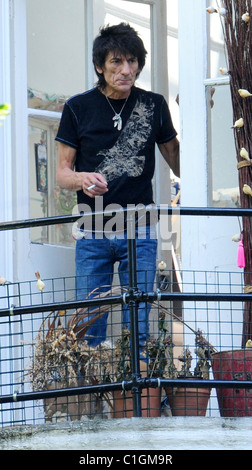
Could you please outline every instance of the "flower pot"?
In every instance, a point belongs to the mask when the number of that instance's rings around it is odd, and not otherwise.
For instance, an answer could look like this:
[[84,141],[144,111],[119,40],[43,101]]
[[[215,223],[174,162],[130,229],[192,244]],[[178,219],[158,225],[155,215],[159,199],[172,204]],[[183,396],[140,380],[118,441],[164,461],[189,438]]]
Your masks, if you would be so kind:
[[211,392],[211,388],[198,388],[194,387],[190,388],[185,387],[177,388],[164,388],[167,396],[168,403],[171,409],[172,416],[205,416]]
[[[141,395],[141,401],[142,417],[160,417],[161,413],[161,388],[150,388],[148,389],[143,389]],[[131,390],[125,393],[119,390],[114,392],[114,397],[112,417],[115,418],[128,418],[133,417],[133,402]]]
[[[252,349],[242,349],[244,350],[224,351],[213,354],[211,358],[213,374],[215,380],[251,380],[252,376]],[[252,383],[251,385],[251,389],[237,389],[229,388],[225,389],[221,388],[216,388],[218,403],[221,417],[239,417],[252,416]]]

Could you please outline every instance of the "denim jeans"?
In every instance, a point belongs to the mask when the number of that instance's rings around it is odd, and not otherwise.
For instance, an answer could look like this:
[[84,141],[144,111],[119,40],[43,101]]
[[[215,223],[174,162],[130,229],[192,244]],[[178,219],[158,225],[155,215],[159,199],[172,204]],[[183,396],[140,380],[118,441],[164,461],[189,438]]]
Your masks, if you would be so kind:
[[[121,286],[127,288],[128,284],[128,247],[126,233],[122,239],[113,234],[108,237],[100,239],[90,238],[82,238],[76,242],[76,280],[77,300],[84,299],[95,289],[98,289],[93,295],[110,290],[112,284],[114,271],[114,264],[118,261],[118,273]],[[140,231],[136,227],[137,286],[140,291],[152,292],[155,278],[156,263],[157,240],[154,236],[155,228],[146,226],[146,236],[142,237]],[[95,346],[106,340],[106,335],[108,312],[107,312],[88,329],[85,338],[91,346]],[[151,306],[145,303],[139,303],[138,310],[138,322],[139,336],[140,356],[149,334],[149,313]],[[124,305],[122,311],[122,325],[130,328],[130,315],[128,306]]]

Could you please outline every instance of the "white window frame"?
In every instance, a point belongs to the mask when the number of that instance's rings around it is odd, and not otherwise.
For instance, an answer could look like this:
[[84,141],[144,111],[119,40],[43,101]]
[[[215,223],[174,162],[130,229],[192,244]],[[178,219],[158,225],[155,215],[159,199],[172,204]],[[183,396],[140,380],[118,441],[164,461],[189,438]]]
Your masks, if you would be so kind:
[[[1,164],[0,183],[2,190],[2,200],[3,202],[0,206],[0,221],[9,221],[13,220],[12,196],[12,130],[11,126],[12,118],[10,115],[4,122],[0,128],[0,146]],[[9,2],[5,0],[0,0],[0,78],[0,103],[11,103],[11,58],[10,35],[10,26],[9,19],[11,12]],[[1,249],[0,253],[2,274],[0,275],[12,280],[13,274],[13,259],[12,234],[9,232],[0,232],[0,243]]]
[[208,33],[206,10],[207,6],[206,0],[190,0],[190,8],[185,7],[185,0],[178,0],[179,34],[179,73],[180,87],[179,91],[180,99],[180,127],[181,141],[180,145],[181,161],[181,177],[186,181],[190,176],[200,174],[201,177],[194,186],[192,192],[192,185],[183,184],[183,189],[182,193],[183,205],[190,206],[207,206],[208,197],[207,184],[207,120],[205,90],[205,82],[207,75],[208,66],[207,55]]

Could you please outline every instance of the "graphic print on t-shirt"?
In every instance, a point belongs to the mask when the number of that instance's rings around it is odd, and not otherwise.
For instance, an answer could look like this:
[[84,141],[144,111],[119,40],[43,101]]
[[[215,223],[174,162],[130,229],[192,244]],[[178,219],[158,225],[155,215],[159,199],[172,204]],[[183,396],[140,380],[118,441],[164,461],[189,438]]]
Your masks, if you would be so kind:
[[121,133],[115,144],[112,148],[101,150],[98,154],[98,156],[104,156],[103,162],[97,167],[95,171],[103,174],[107,181],[108,182],[124,174],[130,177],[137,177],[141,175],[143,171],[145,163],[145,156],[137,155],[145,146],[151,131],[151,123],[153,118],[154,104],[152,100],[147,104],[138,100],[129,118],[125,127]]

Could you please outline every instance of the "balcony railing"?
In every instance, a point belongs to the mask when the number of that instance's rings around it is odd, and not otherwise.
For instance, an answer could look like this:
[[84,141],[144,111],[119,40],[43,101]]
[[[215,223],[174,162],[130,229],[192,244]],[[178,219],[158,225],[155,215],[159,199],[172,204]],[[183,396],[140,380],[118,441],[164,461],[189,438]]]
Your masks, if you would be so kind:
[[[251,294],[243,293],[243,278],[241,273],[182,272],[182,289],[178,291],[173,269],[165,272],[169,283],[165,290],[161,289],[157,278],[153,293],[138,288],[137,275],[136,241],[133,235],[128,240],[128,256],[129,284],[125,290],[115,284],[106,294],[80,300],[76,298],[75,279],[71,277],[44,280],[47,289],[39,293],[35,281],[19,282],[0,286],[0,325],[1,347],[0,397],[2,426],[17,424],[36,423],[60,419],[81,419],[82,415],[111,417],[134,416],[158,416],[165,414],[240,416],[252,416],[252,348],[240,348],[244,302],[251,302]],[[86,346],[85,337],[79,337],[71,322],[74,314],[89,313],[95,308],[102,312],[109,311],[108,335],[106,343],[96,349]],[[159,213],[173,214],[178,213],[182,216],[251,216],[252,210],[244,209],[181,208],[157,207]],[[151,304],[150,325],[150,341],[145,350],[146,361],[142,361],[139,354],[138,333],[138,312],[140,304]],[[65,216],[0,223],[0,231],[20,229],[37,226],[77,222],[79,215]],[[121,333],[121,309],[126,305],[130,308],[130,329]],[[178,390],[183,391],[182,404],[173,412],[175,397]],[[209,392],[206,409],[202,409],[204,390]],[[129,216],[130,232],[134,232],[133,218]],[[230,352],[229,357],[218,358],[222,352]],[[188,391],[196,400],[196,405],[192,405]],[[118,411],[118,405],[123,397],[123,408]],[[200,360],[205,368],[197,369]],[[157,401],[152,405],[155,395]]]

